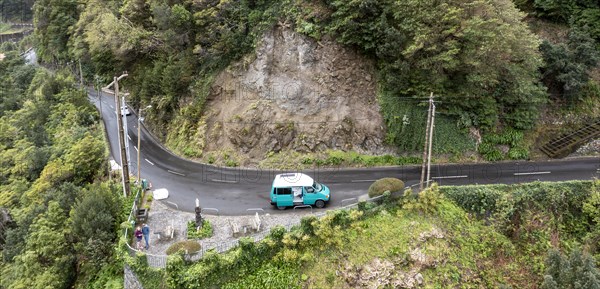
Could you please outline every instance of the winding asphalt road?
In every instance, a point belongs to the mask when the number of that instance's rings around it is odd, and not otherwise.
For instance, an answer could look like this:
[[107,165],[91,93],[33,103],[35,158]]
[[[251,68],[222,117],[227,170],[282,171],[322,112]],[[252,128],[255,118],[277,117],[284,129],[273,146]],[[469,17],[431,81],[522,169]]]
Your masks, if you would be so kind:
[[[279,211],[269,205],[269,192],[274,175],[282,172],[271,170],[228,168],[202,164],[177,157],[166,149],[142,126],[141,143],[141,176],[151,182],[154,189],[165,188],[169,190],[169,196],[165,203],[184,211],[193,212],[196,198],[200,200],[201,208],[218,208],[220,215],[234,215],[247,214],[247,209],[261,208],[270,213],[279,213],[293,210]],[[433,164],[431,170],[433,179],[441,185],[489,184],[500,183],[509,184],[536,181],[588,180],[600,176],[600,157],[587,157],[548,161],[526,162],[527,161],[478,164]],[[395,166],[361,169],[334,168],[330,169],[317,168],[303,171],[317,180],[329,186],[332,192],[332,199],[327,208],[333,208],[353,202],[349,199],[363,197],[373,181],[383,177],[394,177],[404,180],[407,185],[417,184],[420,178],[420,166]],[[101,110],[106,128],[112,156],[120,164],[117,123],[114,95],[101,93]],[[137,171],[137,116],[134,114],[127,116],[128,130],[127,134],[130,148],[130,173],[135,175]],[[100,104],[96,91],[89,91],[89,99],[100,109]]]

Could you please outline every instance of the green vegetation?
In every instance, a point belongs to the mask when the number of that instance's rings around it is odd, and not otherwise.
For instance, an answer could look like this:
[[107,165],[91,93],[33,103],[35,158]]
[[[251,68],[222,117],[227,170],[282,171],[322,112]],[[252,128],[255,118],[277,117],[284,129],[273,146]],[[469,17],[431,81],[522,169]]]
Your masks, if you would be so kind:
[[412,156],[394,156],[389,154],[377,156],[361,154],[351,151],[328,150],[321,153],[301,153],[293,151],[284,151],[277,153],[269,152],[263,160],[259,163],[259,167],[264,168],[287,169],[304,169],[318,167],[363,167],[386,166],[413,164],[418,164],[422,162],[421,158]]
[[192,240],[184,240],[186,241],[181,241],[177,242],[172,245],[166,250],[166,254],[168,255],[172,255],[176,253],[181,251],[188,254],[192,254],[197,252],[201,249],[201,245],[196,241]]
[[[161,273],[168,288],[345,288],[377,286],[397,287],[408,282],[418,282],[414,276],[421,275],[424,288],[578,288],[575,281],[587,288],[597,286],[600,226],[600,181],[576,181],[561,183],[537,183],[513,185],[446,187],[433,186],[417,195],[409,191],[400,199],[387,198],[382,204],[360,203],[358,209],[346,211],[332,211],[320,220],[313,216],[302,219],[301,224],[288,233],[281,227],[274,228],[265,240],[255,244],[251,238],[242,239],[239,246],[224,254],[209,252],[201,261],[189,263],[179,254],[170,256],[166,271]],[[151,288],[159,288],[153,280],[144,284]],[[143,275],[154,270],[139,266]]]
[[371,198],[382,195],[385,191],[392,193],[399,192],[404,190],[404,182],[396,178],[383,178],[376,181],[369,187],[368,192],[369,197]]
[[0,226],[0,288],[114,288],[122,283],[122,264],[113,251],[120,225],[126,216],[122,211],[123,202],[117,183],[104,180],[107,151],[98,114],[88,100],[84,92],[76,89],[73,77],[64,71],[51,72],[42,68],[24,65],[22,59],[16,51],[5,51],[6,57],[0,64],[0,207],[8,210],[14,222],[10,227]]
[[202,221],[202,227],[198,231],[194,221],[192,220],[187,222],[187,235],[188,239],[201,239],[211,237],[213,234],[213,228],[211,224],[208,220],[204,219]]
[[[482,142],[478,148],[479,153],[488,161],[497,161],[505,159],[529,159],[529,152],[527,148],[524,144],[523,132],[515,130],[509,129],[499,134],[488,134],[484,136]],[[503,145],[505,147],[505,151],[500,150]]]
[[596,268],[595,261],[588,254],[584,254],[578,249],[574,249],[568,259],[557,250],[551,250],[548,257],[547,264],[547,269],[541,289],[576,288],[600,288],[600,271]]
[[501,233],[511,238],[516,247],[529,255],[525,262],[532,268],[537,276],[541,276],[544,268],[545,253],[554,247],[569,251],[578,246],[582,245],[593,255],[598,255],[598,220],[593,218],[598,214],[594,211],[599,208],[597,200],[600,193],[598,181],[586,182],[573,181],[561,183],[532,183],[512,186],[506,185],[473,186],[457,187],[444,187],[440,190],[447,197],[469,212],[487,220]]
[[33,6],[34,0],[0,0],[0,22],[16,22],[20,23],[31,22],[33,14],[31,9]]

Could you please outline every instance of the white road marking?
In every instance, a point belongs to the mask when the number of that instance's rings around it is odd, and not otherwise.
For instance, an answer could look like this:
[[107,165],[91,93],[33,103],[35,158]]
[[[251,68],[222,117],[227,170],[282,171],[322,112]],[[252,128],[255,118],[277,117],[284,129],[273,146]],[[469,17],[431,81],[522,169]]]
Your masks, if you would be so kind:
[[432,179],[447,179],[462,178],[466,178],[469,176],[467,175],[460,175],[456,176],[444,176],[436,177],[432,177]]
[[212,179],[211,179],[211,181],[215,182],[230,183],[237,183],[237,181],[229,180]]
[[154,166],[154,163],[153,163],[147,159],[145,159],[145,161]]
[[552,172],[548,171],[543,171],[545,172],[532,172],[518,173],[514,173],[515,176],[524,175],[536,175],[545,174],[549,174]]
[[132,140],[130,136],[128,134],[127,137],[130,141]]
[[364,179],[366,180],[351,180],[352,183],[365,182],[373,182],[377,180],[370,180]]
[[134,148],[137,152],[138,150],[136,146],[135,145]]
[[167,170],[169,172],[173,174],[179,175],[182,176],[186,176],[182,173],[176,172],[177,171]]

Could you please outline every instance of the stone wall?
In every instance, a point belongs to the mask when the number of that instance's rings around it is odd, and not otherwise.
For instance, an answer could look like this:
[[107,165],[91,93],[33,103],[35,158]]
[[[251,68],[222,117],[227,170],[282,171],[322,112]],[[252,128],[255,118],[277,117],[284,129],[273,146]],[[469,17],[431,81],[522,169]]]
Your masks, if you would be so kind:
[[126,265],[124,265],[124,289],[143,289],[143,287],[141,283],[133,271]]

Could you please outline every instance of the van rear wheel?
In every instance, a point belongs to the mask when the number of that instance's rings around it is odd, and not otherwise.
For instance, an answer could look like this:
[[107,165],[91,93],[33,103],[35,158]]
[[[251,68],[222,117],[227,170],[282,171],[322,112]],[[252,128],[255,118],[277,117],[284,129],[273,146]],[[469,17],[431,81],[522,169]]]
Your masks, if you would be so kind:
[[276,207],[280,210],[284,210],[287,208],[284,206],[278,206]]
[[315,202],[315,206],[318,208],[323,208],[325,206],[325,202],[322,200],[318,200]]

